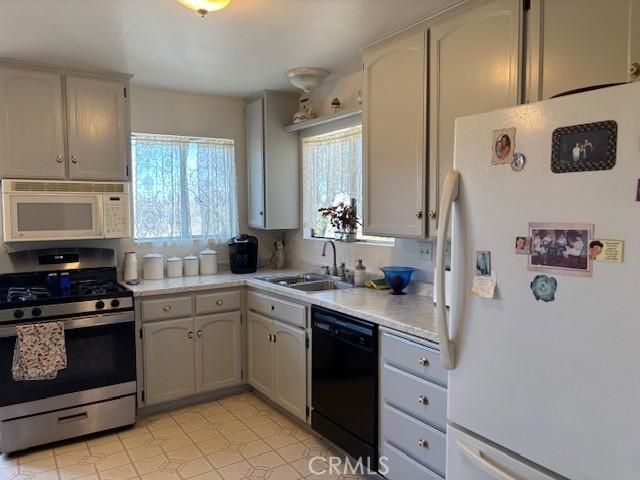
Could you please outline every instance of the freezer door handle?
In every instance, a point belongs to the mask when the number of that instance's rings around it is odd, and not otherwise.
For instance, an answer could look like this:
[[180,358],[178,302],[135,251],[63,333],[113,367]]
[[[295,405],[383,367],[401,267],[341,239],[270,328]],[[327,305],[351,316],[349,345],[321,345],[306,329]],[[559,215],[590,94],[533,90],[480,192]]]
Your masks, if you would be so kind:
[[461,453],[471,462],[482,471],[497,480],[518,480],[517,478],[506,472],[486,458],[481,450],[462,441],[458,440],[457,446]]
[[440,201],[440,211],[437,235],[436,268],[438,285],[436,303],[437,303],[436,314],[438,322],[439,341],[441,361],[445,369],[450,370],[455,369],[454,345],[449,336],[449,330],[446,303],[445,260],[446,246],[447,238],[446,237],[451,216],[452,207],[458,196],[460,173],[455,170],[450,170],[445,178],[443,189]]

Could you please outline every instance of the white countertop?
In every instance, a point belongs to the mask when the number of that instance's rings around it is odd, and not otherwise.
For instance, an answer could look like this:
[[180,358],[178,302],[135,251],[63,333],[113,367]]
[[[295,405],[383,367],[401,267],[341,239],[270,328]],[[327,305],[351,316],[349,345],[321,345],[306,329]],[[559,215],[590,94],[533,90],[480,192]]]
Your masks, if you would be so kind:
[[191,277],[167,278],[160,280],[142,280],[138,286],[125,285],[137,297],[172,294],[224,288],[248,286],[253,289],[265,291],[312,305],[317,305],[359,318],[433,342],[438,342],[438,332],[434,305],[430,296],[411,294],[399,296],[391,295],[388,290],[378,290],[366,288],[358,288],[331,290],[309,293],[299,291],[283,286],[275,285],[256,279],[263,276],[289,275],[301,273],[293,270],[261,270],[256,273],[244,274],[221,273],[216,275],[204,275]]

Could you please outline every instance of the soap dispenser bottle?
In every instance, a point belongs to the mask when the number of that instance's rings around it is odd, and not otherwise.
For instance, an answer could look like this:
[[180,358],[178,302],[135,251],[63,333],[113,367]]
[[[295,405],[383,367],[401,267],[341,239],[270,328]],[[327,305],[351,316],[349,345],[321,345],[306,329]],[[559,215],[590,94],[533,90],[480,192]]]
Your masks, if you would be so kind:
[[362,263],[362,259],[358,259],[355,267],[354,276],[354,286],[359,287],[363,287],[367,279],[366,268]]

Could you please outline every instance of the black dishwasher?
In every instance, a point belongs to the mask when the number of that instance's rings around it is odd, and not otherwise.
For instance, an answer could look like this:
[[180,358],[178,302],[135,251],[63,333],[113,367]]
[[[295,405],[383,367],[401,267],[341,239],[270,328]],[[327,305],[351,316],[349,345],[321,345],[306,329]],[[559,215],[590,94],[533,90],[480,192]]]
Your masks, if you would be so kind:
[[378,405],[378,356],[377,325],[319,307],[313,306],[312,311],[312,428],[344,450],[357,460],[360,459],[374,471],[377,469]]

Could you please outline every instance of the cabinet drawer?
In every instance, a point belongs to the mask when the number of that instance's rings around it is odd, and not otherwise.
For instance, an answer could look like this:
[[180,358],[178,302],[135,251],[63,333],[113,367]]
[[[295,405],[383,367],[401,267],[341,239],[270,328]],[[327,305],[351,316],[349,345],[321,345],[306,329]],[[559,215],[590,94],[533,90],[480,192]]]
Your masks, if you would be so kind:
[[446,463],[446,435],[439,431],[403,413],[388,405],[384,405],[382,415],[383,437],[383,442],[389,443],[439,474],[444,475]]
[[383,362],[392,366],[420,377],[437,383],[446,386],[448,375],[441,363],[438,351],[427,347],[407,339],[399,337],[387,332],[382,332],[381,351]]
[[153,300],[149,300],[142,302],[142,317],[143,321],[167,319],[192,316],[192,298],[188,296],[183,297],[177,297]]
[[[380,460],[388,466],[388,473],[384,475],[387,480],[443,480],[442,477],[410,458],[399,450],[384,442],[382,453],[385,458]],[[383,468],[381,464],[379,468]]]
[[198,295],[196,298],[196,314],[200,315],[205,314],[235,310],[239,310],[241,305],[240,291],[234,291],[232,292],[223,292]]
[[384,365],[382,371],[382,391],[383,401],[406,413],[430,424],[443,431],[446,431],[446,415],[447,393],[445,388],[416,377],[388,365]]
[[300,305],[265,295],[250,291],[247,295],[247,304],[249,309],[261,314],[304,328],[306,327],[305,322],[305,307]]

